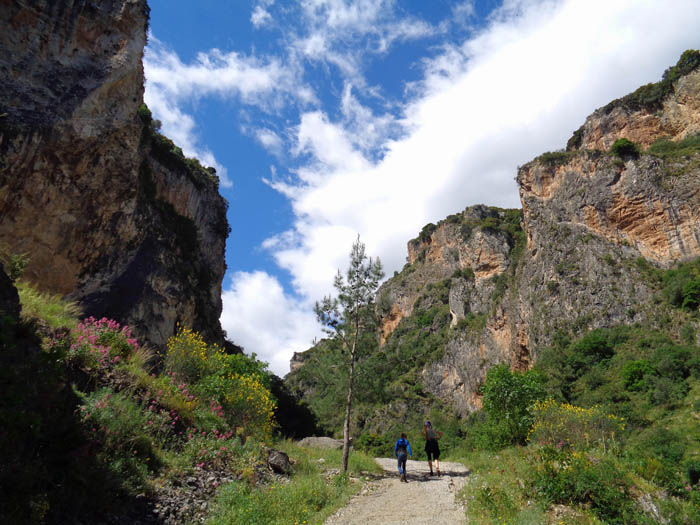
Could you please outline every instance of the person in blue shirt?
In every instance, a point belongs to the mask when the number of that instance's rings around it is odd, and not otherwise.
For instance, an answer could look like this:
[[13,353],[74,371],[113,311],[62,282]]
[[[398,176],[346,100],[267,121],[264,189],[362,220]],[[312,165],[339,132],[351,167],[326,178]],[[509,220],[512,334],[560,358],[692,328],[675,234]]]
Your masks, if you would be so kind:
[[406,472],[406,468],[407,454],[412,458],[412,452],[410,444],[405,433],[402,433],[400,438],[396,442],[394,451],[398,461],[398,471],[402,481],[407,483]]

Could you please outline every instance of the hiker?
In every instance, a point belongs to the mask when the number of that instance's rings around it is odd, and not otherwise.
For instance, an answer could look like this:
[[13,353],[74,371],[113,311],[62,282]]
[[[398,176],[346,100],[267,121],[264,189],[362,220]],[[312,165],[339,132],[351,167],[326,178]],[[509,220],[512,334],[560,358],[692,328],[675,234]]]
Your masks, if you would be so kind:
[[430,475],[433,475],[432,459],[435,460],[437,475],[440,476],[439,459],[440,453],[438,441],[442,436],[442,432],[434,430],[430,421],[426,421],[421,433],[426,438],[425,451],[428,457],[428,461],[430,470]]
[[398,461],[398,471],[402,481],[407,483],[406,474],[406,469],[407,453],[412,459],[412,452],[410,444],[405,433],[401,433],[401,437],[396,442],[394,451]]

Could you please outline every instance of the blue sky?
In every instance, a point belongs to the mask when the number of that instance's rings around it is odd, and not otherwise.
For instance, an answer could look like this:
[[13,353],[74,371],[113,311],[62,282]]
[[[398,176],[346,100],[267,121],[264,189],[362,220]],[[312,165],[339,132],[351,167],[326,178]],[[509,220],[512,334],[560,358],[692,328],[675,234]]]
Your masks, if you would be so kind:
[[306,349],[320,333],[312,312],[312,303],[331,291],[335,270],[345,267],[351,244],[359,233],[370,255],[381,256],[387,275],[404,266],[407,242],[425,225],[477,203],[518,208],[516,168],[544,151],[562,149],[571,133],[597,107],[659,77],[688,48],[699,48],[700,13],[694,0],[659,1],[633,0],[270,0],[151,0],[150,41],[145,55],[146,101],[166,133],[188,154],[216,167],[222,179],[220,191],[229,202],[230,236],[227,243],[227,272],[224,282],[222,324],[231,339],[268,362],[275,373],[285,375],[292,352]]

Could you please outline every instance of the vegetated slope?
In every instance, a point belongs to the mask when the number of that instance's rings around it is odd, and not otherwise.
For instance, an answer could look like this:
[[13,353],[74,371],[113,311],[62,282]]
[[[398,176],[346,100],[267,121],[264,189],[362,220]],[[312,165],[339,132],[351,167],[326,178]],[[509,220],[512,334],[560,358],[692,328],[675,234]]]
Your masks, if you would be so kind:
[[[661,285],[649,273],[700,255],[700,140],[700,51],[687,51],[658,85],[645,86],[641,91],[657,94],[646,102],[638,92],[592,114],[569,143],[569,150],[544,154],[517,170],[523,211],[474,206],[426,228],[408,244],[408,264],[381,287],[375,304],[381,325],[376,348],[364,361],[366,379],[356,411],[356,434],[382,432],[415,423],[431,411],[464,416],[482,406],[479,390],[490,367],[505,362],[514,370],[526,370],[539,360],[542,350],[598,328],[638,324],[678,337],[682,328],[696,331],[695,321],[686,319],[670,303],[659,299]],[[297,359],[294,372],[286,379],[317,411],[323,402],[316,394],[327,381],[332,355],[320,345]],[[328,430],[336,430],[335,420],[329,420]],[[620,141],[628,131],[631,142]]]
[[149,9],[145,0],[122,0],[107,3],[34,0],[2,2],[0,14],[6,25],[0,36],[0,247],[13,254],[27,254],[31,260],[23,276],[41,289],[76,300],[88,315],[111,317],[128,324],[145,340],[161,347],[174,332],[177,322],[195,328],[209,340],[224,343],[219,322],[225,243],[229,229],[226,217],[227,202],[218,194],[218,179],[213,169],[204,169],[195,159],[186,159],[171,141],[159,134],[147,108],[143,104],[143,72],[141,60],[146,39]]
[[[15,288],[0,263],[0,418],[0,519],[4,523],[179,523],[203,520],[219,485],[232,482],[255,498],[256,486],[274,480],[273,470],[289,476],[292,467],[281,453],[268,450],[274,433],[296,430],[285,418],[303,419],[303,411],[279,395],[278,379],[266,369],[266,364],[241,354],[227,354],[218,346],[206,343],[200,335],[182,326],[159,356],[134,338],[129,328],[107,318],[77,320],[77,308],[55,296],[40,293],[24,280]],[[324,506],[351,489],[344,479],[333,490],[326,490]],[[297,509],[305,518],[320,509]],[[290,412],[275,418],[277,404]],[[323,484],[319,475],[313,488]],[[320,470],[307,467],[307,474]]]

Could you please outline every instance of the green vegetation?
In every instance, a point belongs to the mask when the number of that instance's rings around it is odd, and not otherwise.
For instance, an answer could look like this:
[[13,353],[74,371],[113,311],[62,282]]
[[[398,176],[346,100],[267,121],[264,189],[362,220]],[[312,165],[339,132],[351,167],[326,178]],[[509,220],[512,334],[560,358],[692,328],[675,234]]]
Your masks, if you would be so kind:
[[572,135],[567,142],[566,151],[569,152],[573,151],[577,149],[581,146],[582,141],[583,137],[584,127],[582,124],[578,129],[574,131]]
[[666,160],[669,160],[686,157],[697,154],[700,150],[700,134],[696,134],[687,137],[679,141],[675,142],[669,139],[660,139],[650,145],[646,152],[647,153]]
[[22,309],[22,316],[29,321],[33,319],[41,319],[51,328],[55,330],[60,329],[74,329],[77,323],[76,320],[81,313],[80,307],[74,302],[66,301],[55,295],[40,292],[27,281],[20,280],[15,283],[21,299]]
[[137,111],[137,115],[144,125],[141,141],[143,145],[149,143],[153,157],[165,167],[176,172],[184,172],[188,177],[198,188],[202,188],[206,184],[212,183],[218,189],[219,181],[215,168],[202,166],[198,159],[185,157],[181,149],[170,140],[159,132],[160,123],[152,118],[152,114],[146,104],[142,104]]
[[[655,523],[665,520],[671,523],[694,523],[700,521],[700,437],[695,428],[700,399],[700,348],[695,344],[699,319],[695,282],[700,272],[700,260],[685,263],[664,272],[639,259],[632,262],[646,280],[660,288],[664,308],[671,308],[684,323],[678,334],[632,325],[593,330],[577,338],[563,332],[556,337],[554,348],[542,350],[534,373],[543,389],[522,389],[523,376],[504,367],[494,367],[488,373],[483,393],[498,393],[494,398],[484,397],[484,409],[471,415],[463,425],[464,440],[450,455],[472,467],[473,475],[461,495],[468,503],[468,516],[472,523]],[[518,430],[498,433],[498,427],[519,420],[503,410],[516,411],[519,406],[523,417],[530,421],[524,446],[509,447],[508,438],[518,436]],[[652,503],[658,510],[653,512],[642,500]]]
[[[357,484],[342,476],[326,489],[322,471],[305,459],[282,490],[271,483],[266,473],[266,444],[271,444],[278,431],[274,417],[275,400],[270,389],[274,379],[264,363],[243,355],[228,355],[187,328],[181,328],[161,356],[140,345],[127,327],[111,320],[89,318],[78,322],[76,306],[36,290],[22,280],[18,283],[23,312],[22,321],[0,315],[0,349],[3,360],[0,372],[3,394],[0,404],[0,448],[12,452],[0,468],[0,482],[3,488],[0,514],[7,523],[63,523],[86,520],[139,507],[141,499],[154,497],[162,486],[172,483],[181,487],[183,475],[218,479],[223,472],[240,480],[231,487],[222,486],[213,521],[226,524],[227,516],[245,511],[226,496],[238,492],[269,507],[286,507],[288,499],[304,493],[308,504],[301,515],[309,522],[318,521],[357,489]],[[352,472],[374,469],[359,452],[349,466]],[[329,465],[339,464],[339,457],[329,457]],[[310,452],[294,451],[296,458]]]
[[347,473],[350,442],[351,409],[354,393],[355,370],[357,362],[373,348],[377,323],[374,305],[375,294],[380,282],[384,276],[380,260],[366,257],[365,248],[358,235],[357,240],[353,243],[350,254],[350,262],[344,279],[339,270],[334,281],[334,286],[338,293],[337,299],[326,295],[322,301],[315,304],[314,310],[325,331],[338,345],[330,348],[340,348],[340,355],[337,355],[337,364],[342,364],[348,376],[346,403],[339,405],[345,407],[343,431],[343,448],[342,471]]
[[639,156],[640,151],[638,145],[631,141],[625,138],[620,138],[614,142],[611,148],[611,152],[615,155],[621,158],[630,157],[635,157]]
[[547,152],[542,154],[535,159],[534,160],[535,162],[539,162],[546,165],[551,167],[555,167],[566,163],[573,157],[573,153],[569,151],[558,151],[554,152]]
[[659,109],[664,98],[669,94],[673,92],[673,85],[679,78],[692,72],[700,66],[700,51],[696,50],[687,50],[681,56],[677,64],[667,69],[662,76],[662,80],[656,83],[650,83],[639,88],[635,91],[619,99],[612,101],[603,108],[604,113],[608,114],[618,107],[622,107],[634,111],[645,109],[651,111]]
[[[221,489],[217,495],[214,509],[207,523],[216,524],[259,523],[280,525],[310,523],[322,523],[333,511],[346,503],[350,497],[359,489],[359,485],[351,483],[347,474],[340,474],[327,477],[321,467],[320,459],[325,469],[337,469],[341,467],[342,459],[342,450],[330,450],[305,449],[288,442],[282,442],[277,445],[294,461],[296,474],[289,483],[272,483],[263,490],[257,490],[246,482],[235,482]],[[356,451],[349,459],[349,472],[361,476],[367,473],[376,473],[381,470],[371,457]]]

